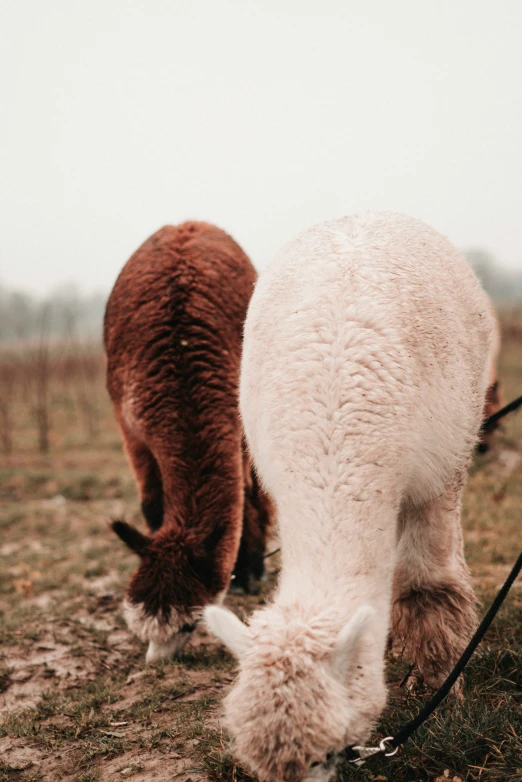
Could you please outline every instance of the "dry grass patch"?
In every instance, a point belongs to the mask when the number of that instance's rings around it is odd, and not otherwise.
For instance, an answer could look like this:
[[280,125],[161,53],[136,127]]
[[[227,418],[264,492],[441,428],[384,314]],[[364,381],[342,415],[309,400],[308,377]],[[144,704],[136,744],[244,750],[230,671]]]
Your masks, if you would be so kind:
[[[94,368],[91,380],[99,423],[92,432],[79,414],[79,391],[74,382],[51,386],[52,409],[51,454],[36,455],[36,419],[22,396],[13,401],[17,411],[12,453],[0,461],[0,782],[125,780],[250,782],[251,777],[234,763],[219,718],[221,701],[235,674],[231,656],[199,630],[181,660],[144,668],[145,647],[128,633],[119,611],[124,589],[136,562],[106,526],[116,515],[141,524],[137,496],[103,388],[103,376]],[[464,703],[446,702],[393,759],[376,758],[360,769],[344,767],[339,774],[343,782],[370,781],[411,782],[458,779],[469,782],[522,782],[522,591],[519,581],[466,672]],[[479,597],[486,606],[507,574],[522,543],[522,411],[507,420],[492,452],[476,459],[465,496],[464,521],[467,556]],[[389,735],[415,714],[430,694],[420,687],[412,693],[399,686],[407,670],[406,662],[389,660],[390,700],[374,738]],[[500,372],[507,400],[522,393],[522,350],[519,339],[505,343]],[[267,597],[274,584],[273,578],[255,598],[229,596],[228,604],[243,617]],[[268,560],[271,568],[277,566],[277,557]]]

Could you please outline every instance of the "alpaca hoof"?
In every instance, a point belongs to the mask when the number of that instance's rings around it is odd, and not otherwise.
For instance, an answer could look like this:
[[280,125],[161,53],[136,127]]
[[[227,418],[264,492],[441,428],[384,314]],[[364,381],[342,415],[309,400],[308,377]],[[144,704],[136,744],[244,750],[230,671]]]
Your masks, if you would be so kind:
[[230,585],[229,589],[229,593],[237,595],[245,595],[246,593],[245,589],[241,584],[236,582],[236,580],[233,580]]
[[[417,668],[405,678],[401,684],[409,693],[414,694],[418,686],[423,684],[436,692],[446,681],[447,675],[435,677],[423,677]],[[463,688],[463,679],[462,674],[453,685],[446,697],[449,702],[460,703],[464,701]]]
[[[454,704],[462,703],[464,701],[463,686],[463,676],[461,675],[453,685],[445,699]],[[424,678],[424,683],[432,689],[437,690],[443,685],[447,677],[445,674],[443,677],[431,678]]]
[[264,572],[259,579],[250,573],[238,573],[233,578],[230,584],[229,591],[230,593],[238,595],[258,595],[261,590],[262,583],[268,579]]
[[389,636],[387,644],[387,651],[390,656],[397,659],[402,659],[404,650],[404,645],[402,641],[398,638],[394,636]]
[[410,672],[405,679],[401,684],[410,694],[414,694],[422,679],[416,672]]

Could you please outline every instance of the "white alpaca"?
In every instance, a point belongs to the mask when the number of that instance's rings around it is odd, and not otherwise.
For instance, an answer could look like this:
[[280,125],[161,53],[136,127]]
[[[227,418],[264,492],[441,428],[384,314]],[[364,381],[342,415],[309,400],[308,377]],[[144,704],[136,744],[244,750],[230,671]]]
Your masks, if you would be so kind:
[[445,238],[412,217],[383,213],[332,220],[310,229],[285,246],[260,278],[252,298],[245,327],[240,394],[241,411],[251,452],[260,478],[276,503],[282,551],[282,569],[274,602],[253,614],[248,627],[224,608],[206,607],[206,622],[240,660],[239,678],[226,700],[226,716],[238,757],[264,781],[324,779],[333,774],[335,763],[326,764],[326,755],[365,741],[385,704],[384,653],[390,626],[422,676],[433,687],[440,683],[466,644],[475,625],[474,598],[463,556],[460,511],[462,486],[481,423],[489,370],[492,321],[488,300],[467,263]]

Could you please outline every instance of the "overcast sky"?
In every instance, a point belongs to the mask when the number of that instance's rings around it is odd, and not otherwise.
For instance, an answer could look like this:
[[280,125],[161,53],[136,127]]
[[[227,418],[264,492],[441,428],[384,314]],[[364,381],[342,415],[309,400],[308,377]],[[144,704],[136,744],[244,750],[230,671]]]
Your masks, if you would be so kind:
[[157,227],[191,218],[213,221],[233,235],[259,268],[293,235],[317,221],[366,209],[398,210],[424,219],[462,248],[480,247],[490,251],[504,267],[522,268],[522,0],[189,0],[2,0],[0,17],[0,283],[42,294],[69,280],[89,291],[109,289],[125,260]]

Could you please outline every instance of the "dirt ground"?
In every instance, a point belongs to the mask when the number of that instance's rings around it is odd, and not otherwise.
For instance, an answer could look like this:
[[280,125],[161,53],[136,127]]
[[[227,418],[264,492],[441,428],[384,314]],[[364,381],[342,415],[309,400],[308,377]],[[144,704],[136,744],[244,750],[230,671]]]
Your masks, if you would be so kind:
[[[137,562],[108,528],[109,520],[120,517],[141,525],[137,495],[103,389],[99,398],[100,430],[95,440],[80,435],[79,425],[65,415],[57,394],[51,454],[37,455],[32,446],[31,417],[27,414],[21,446],[0,462],[0,781],[73,780],[84,782],[128,779],[143,781],[247,780],[249,775],[233,763],[220,722],[220,703],[234,675],[234,660],[200,628],[180,660],[147,667],[144,660],[145,646],[129,633],[119,612],[125,586]],[[522,592],[519,579],[514,594],[469,673],[469,680],[478,682],[469,692],[469,712],[461,712],[458,725],[472,723],[469,736],[449,721],[451,712],[446,708],[415,744],[391,764],[341,772],[344,780],[522,780],[521,709]],[[478,594],[486,603],[507,573],[522,543],[522,412],[507,422],[491,453],[477,457],[470,475],[463,515],[467,555]],[[403,661],[389,660],[390,704],[379,730],[412,715],[427,695],[422,688],[410,694],[399,686],[408,665]],[[507,400],[522,392],[522,349],[511,342],[504,348],[501,371]],[[275,584],[278,556],[267,560],[270,577],[258,597],[229,596],[226,603],[241,615],[264,602]],[[456,745],[450,751],[437,734],[437,728]],[[473,742],[483,749],[474,754],[465,742]]]
[[[180,661],[146,667],[144,657],[146,646],[129,634],[120,612],[125,586],[137,562],[108,528],[109,520],[123,517],[142,525],[134,484],[108,404],[99,441],[82,447],[64,445],[61,430],[56,435],[56,446],[48,457],[24,450],[0,462],[0,735],[0,780],[106,780],[132,778],[137,780],[208,779],[209,771],[201,762],[209,740],[219,765],[226,750],[217,719],[218,706],[227,685],[232,681],[233,659],[199,628]],[[245,615],[269,593],[278,557],[266,561],[271,575],[260,596],[230,596],[229,605]]]

